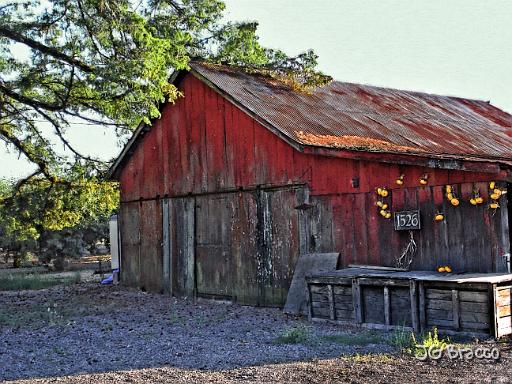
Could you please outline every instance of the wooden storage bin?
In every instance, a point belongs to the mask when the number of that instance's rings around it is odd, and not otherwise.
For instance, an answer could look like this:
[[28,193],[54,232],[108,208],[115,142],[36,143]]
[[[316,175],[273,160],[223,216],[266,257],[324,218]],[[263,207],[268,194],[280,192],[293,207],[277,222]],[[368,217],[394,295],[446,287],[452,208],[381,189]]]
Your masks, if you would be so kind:
[[435,327],[442,333],[500,337],[512,333],[511,301],[512,285],[512,274],[487,274],[441,275],[436,273],[423,271],[397,272],[370,271],[366,269],[349,268],[331,273],[307,277],[309,296],[310,319],[317,321],[330,321],[343,324],[358,324],[365,327],[387,329],[402,327],[409,328],[417,332],[429,330]]

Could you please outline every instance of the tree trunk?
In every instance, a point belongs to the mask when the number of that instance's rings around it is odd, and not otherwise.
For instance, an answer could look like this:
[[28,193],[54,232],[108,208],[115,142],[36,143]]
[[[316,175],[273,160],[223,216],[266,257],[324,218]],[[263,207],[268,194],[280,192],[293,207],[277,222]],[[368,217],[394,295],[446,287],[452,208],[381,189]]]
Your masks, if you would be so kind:
[[16,268],[20,268],[22,265],[22,259],[23,259],[20,253],[18,252],[14,252],[13,255],[13,267]]
[[56,271],[60,271],[58,272],[64,271],[67,264],[66,260],[64,256],[57,256],[54,260],[53,264]]

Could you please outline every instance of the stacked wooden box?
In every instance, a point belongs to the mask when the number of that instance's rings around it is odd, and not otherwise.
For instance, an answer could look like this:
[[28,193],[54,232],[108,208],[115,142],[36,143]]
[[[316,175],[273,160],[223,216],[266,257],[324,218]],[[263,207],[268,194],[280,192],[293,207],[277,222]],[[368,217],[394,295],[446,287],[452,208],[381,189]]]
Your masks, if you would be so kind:
[[307,277],[310,308],[309,315],[312,320],[325,320],[345,324],[358,324],[370,328],[393,329],[399,327],[404,327],[420,332],[436,327],[442,332],[450,334],[463,334],[475,336],[491,335],[497,337],[512,333],[511,308],[511,296],[512,274],[453,274],[441,275],[435,272],[425,271],[392,272],[354,268],[348,268],[334,272]]

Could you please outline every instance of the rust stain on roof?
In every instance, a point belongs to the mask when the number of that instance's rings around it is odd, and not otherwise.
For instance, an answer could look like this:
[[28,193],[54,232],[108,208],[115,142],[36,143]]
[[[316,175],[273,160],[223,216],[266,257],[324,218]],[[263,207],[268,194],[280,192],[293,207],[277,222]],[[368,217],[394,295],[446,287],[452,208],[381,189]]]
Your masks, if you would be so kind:
[[466,99],[334,81],[326,86],[314,89],[309,93],[298,92],[274,79],[259,75],[246,73],[236,68],[190,63],[194,72],[212,84],[221,92],[286,137],[299,144],[335,148],[357,149],[369,151],[415,153],[449,157],[512,160],[512,116],[484,101]]
[[340,136],[328,135],[318,135],[301,131],[297,131],[296,134],[303,144],[318,146],[330,147],[343,149],[362,150],[369,150],[377,152],[411,152],[415,151],[415,148],[396,145],[387,141],[365,137],[345,135]]

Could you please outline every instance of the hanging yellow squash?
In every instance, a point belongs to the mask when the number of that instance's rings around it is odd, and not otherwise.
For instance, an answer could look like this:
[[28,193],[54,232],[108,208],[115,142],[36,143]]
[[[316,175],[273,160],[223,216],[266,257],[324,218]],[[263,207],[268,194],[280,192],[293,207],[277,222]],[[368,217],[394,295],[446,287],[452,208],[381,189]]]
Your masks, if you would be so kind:
[[499,196],[501,195],[494,193],[490,195],[490,198],[494,200],[497,200],[501,197]]

